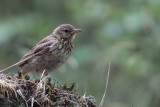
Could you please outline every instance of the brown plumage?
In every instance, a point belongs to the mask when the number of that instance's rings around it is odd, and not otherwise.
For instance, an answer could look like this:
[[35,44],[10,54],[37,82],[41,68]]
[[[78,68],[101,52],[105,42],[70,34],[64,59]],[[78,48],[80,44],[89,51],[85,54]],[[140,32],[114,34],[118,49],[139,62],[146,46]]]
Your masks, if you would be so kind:
[[68,24],[62,24],[53,31],[53,33],[46,37],[44,39],[37,43],[35,47],[34,47],[24,56],[22,58],[19,62],[7,68],[0,71],[1,72],[2,72],[11,68],[17,65],[19,66],[23,75],[30,72],[35,70],[37,73],[42,72],[45,70],[45,74],[48,75],[49,72],[53,71],[61,66],[71,55],[73,48],[73,40],[76,33],[81,32],[81,29],[75,29],[72,25]]

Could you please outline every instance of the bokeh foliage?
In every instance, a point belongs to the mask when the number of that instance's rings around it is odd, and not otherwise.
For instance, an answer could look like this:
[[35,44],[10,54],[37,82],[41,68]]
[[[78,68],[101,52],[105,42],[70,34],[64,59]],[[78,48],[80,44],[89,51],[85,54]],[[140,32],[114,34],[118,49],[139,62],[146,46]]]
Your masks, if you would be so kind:
[[[108,62],[111,61],[111,72],[108,90],[104,105],[108,107],[131,107],[131,100],[133,97],[133,105],[136,107],[160,107],[160,55],[160,13],[160,0],[0,0],[0,69],[4,68],[16,62],[30,49],[40,40],[52,32],[54,28],[63,23],[69,23],[73,25],[77,28],[83,29],[83,32],[78,34],[75,40],[75,49],[73,55],[66,64],[59,69],[58,72],[54,72],[49,74],[62,84],[67,82],[69,84],[74,82],[77,83],[78,91],[83,95],[86,89],[87,95],[93,94],[99,103],[103,94],[105,86],[105,80],[107,72]],[[17,67],[7,72],[17,71]],[[132,96],[129,94],[131,89]],[[36,75],[34,72],[32,75]]]

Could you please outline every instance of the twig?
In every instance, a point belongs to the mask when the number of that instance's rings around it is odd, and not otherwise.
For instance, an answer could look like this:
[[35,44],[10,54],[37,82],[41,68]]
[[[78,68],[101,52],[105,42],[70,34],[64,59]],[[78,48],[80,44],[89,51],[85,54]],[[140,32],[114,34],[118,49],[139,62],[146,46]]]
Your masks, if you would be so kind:
[[33,107],[34,102],[34,98],[32,96],[31,101],[31,107]]
[[133,107],[133,100],[132,89],[130,87],[130,91],[131,103],[131,107]]
[[46,70],[45,69],[42,73],[40,80],[41,80]]
[[99,107],[102,107],[103,105],[106,94],[106,93],[108,86],[109,77],[110,71],[110,62],[109,60],[109,65],[108,72],[106,78],[106,85],[104,93],[101,101],[99,105]]

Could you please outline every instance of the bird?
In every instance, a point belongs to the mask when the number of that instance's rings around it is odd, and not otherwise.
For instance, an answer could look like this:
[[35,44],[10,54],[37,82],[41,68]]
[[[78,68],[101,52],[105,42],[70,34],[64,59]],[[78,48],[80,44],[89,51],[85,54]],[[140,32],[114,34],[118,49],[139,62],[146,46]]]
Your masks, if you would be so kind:
[[1,72],[3,72],[15,66],[18,66],[20,69],[20,73],[23,75],[30,73],[28,72],[36,71],[38,75],[44,71],[45,71],[44,73],[47,77],[48,73],[49,73],[57,69],[64,64],[71,55],[74,47],[74,45],[73,41],[77,33],[83,31],[80,29],[76,29],[70,24],[62,24],[53,30],[53,32],[40,41],[29,51],[20,59],[20,61],[0,71]]

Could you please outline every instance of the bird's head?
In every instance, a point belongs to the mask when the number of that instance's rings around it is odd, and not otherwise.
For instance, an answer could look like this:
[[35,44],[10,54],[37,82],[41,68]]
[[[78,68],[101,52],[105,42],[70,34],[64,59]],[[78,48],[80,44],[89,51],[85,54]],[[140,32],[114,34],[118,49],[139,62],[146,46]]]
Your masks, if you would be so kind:
[[72,41],[74,38],[75,34],[82,31],[81,29],[75,29],[72,25],[68,24],[63,24],[59,26],[53,31],[53,34],[56,34],[54,35],[61,39],[67,39]]

